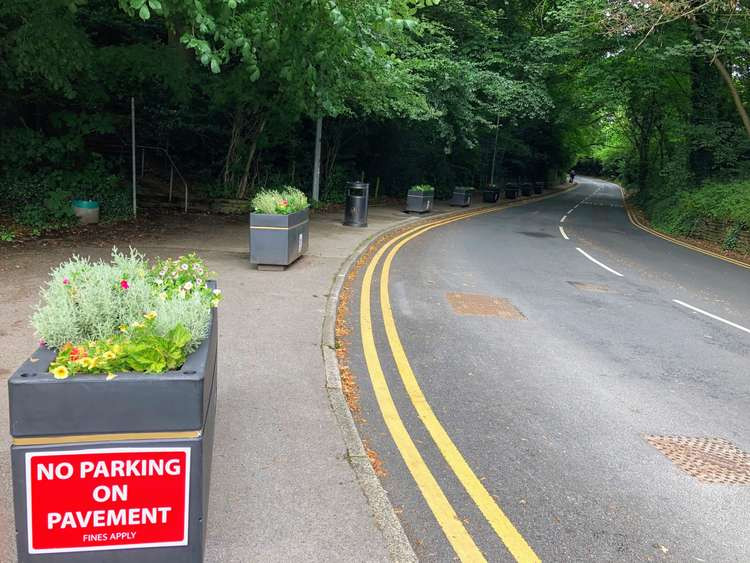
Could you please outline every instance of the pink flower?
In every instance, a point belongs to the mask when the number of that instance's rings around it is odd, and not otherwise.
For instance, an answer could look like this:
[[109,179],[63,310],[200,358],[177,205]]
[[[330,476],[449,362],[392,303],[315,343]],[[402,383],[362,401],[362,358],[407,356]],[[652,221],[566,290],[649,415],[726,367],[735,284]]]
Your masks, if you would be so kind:
[[40,347],[41,346],[46,346],[46,342],[42,339],[40,339],[38,343]]
[[70,283],[69,279],[66,277],[62,280],[63,285],[69,285]]
[[123,279],[120,283],[121,288],[125,290],[129,289],[129,285],[127,281],[128,280]]

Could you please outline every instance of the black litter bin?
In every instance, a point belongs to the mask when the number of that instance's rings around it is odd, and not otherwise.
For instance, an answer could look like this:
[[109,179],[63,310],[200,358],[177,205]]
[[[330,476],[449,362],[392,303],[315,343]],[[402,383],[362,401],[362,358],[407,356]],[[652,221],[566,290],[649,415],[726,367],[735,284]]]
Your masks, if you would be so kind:
[[347,184],[346,193],[346,198],[345,215],[343,224],[348,226],[363,227],[367,227],[369,184],[361,182],[352,182]]

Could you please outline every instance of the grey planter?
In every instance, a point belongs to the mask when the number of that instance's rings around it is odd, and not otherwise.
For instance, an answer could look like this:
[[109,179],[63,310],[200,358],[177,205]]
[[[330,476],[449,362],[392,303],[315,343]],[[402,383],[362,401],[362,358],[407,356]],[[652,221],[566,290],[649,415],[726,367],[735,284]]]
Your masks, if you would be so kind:
[[407,194],[407,199],[406,212],[425,213],[431,211],[434,201],[434,191],[421,191],[409,190]]
[[488,203],[494,203],[498,201],[500,197],[500,191],[497,189],[487,189],[483,191],[483,202]]
[[535,181],[533,184],[533,190],[534,194],[542,194],[543,192],[543,185],[541,182]]
[[520,188],[515,184],[510,184],[510,183],[505,186],[504,190],[506,199],[517,199],[520,195]]
[[[125,373],[108,382],[104,375],[77,375],[65,380],[56,380],[47,370],[56,353],[42,346],[8,380],[9,393],[12,472],[18,560],[24,562],[102,563],[135,561],[147,563],[168,562],[202,562],[204,553],[216,405],[217,373],[218,318],[214,308],[208,338],[188,358],[180,370],[158,374]],[[61,499],[76,484],[90,490],[97,484],[75,479],[50,483],[43,482],[41,473],[34,479],[32,468],[49,459],[66,459],[75,467],[81,467],[87,457],[106,459],[137,455],[160,456],[181,456],[176,510],[166,515],[160,524],[169,525],[178,534],[155,541],[145,536],[148,526],[129,523],[106,525],[102,527],[80,526],[73,542],[60,531],[44,531],[43,519],[48,508],[31,504],[31,499],[48,498],[35,496],[35,487],[56,487]],[[91,496],[68,493],[71,500],[57,500],[52,494],[49,503],[61,511],[91,509]],[[141,487],[141,496],[157,498],[171,487],[160,487],[162,476],[155,476],[155,489]],[[113,545],[100,538],[125,531],[134,532],[133,538]],[[127,480],[118,476],[97,483],[116,484]],[[122,502],[116,508],[133,508],[133,504]],[[128,485],[136,497],[139,484]],[[88,533],[99,534],[96,539],[84,539]],[[107,509],[106,503],[95,508]]]
[[453,193],[452,198],[450,201],[450,206],[466,207],[470,206],[472,198],[473,187],[455,187]]
[[277,215],[254,213],[250,213],[250,264],[265,265],[288,266],[305,253],[308,248],[309,240],[309,209],[305,209],[296,213],[285,215]]
[[531,196],[533,191],[532,185],[526,182],[521,185],[521,194],[524,196]]

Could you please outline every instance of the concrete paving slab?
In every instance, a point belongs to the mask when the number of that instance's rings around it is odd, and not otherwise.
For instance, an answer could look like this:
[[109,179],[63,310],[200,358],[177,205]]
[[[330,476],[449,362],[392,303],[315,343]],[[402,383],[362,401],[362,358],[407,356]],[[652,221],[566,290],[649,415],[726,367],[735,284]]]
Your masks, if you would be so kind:
[[[34,350],[36,341],[28,319],[50,268],[74,254],[107,259],[113,242],[122,249],[132,245],[153,258],[197,251],[218,274],[225,298],[220,308],[219,381],[217,420],[206,561],[387,561],[387,545],[346,456],[346,448],[326,393],[326,373],[320,347],[323,316],[332,282],[344,261],[366,240],[381,231],[411,218],[394,207],[371,206],[368,228],[344,227],[339,214],[315,214],[311,222],[310,252],[282,273],[251,269],[247,252],[247,218],[198,215],[165,217],[165,228],[158,232],[113,241],[104,233],[100,240],[81,243],[72,238],[0,248],[0,375],[5,379]],[[7,423],[2,424],[0,435],[6,447],[0,448],[0,561],[13,561],[15,554]],[[0,393],[0,420],[8,421],[7,393]]]

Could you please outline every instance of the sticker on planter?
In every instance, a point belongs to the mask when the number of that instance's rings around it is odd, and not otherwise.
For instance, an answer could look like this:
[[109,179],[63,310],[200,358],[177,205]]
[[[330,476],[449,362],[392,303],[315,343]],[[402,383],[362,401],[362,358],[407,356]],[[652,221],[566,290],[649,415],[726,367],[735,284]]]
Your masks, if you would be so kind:
[[190,448],[105,448],[33,453],[25,453],[28,550],[30,554],[72,552],[188,545]]
[[303,248],[303,235],[304,234],[300,233],[298,239],[298,252],[301,253]]

